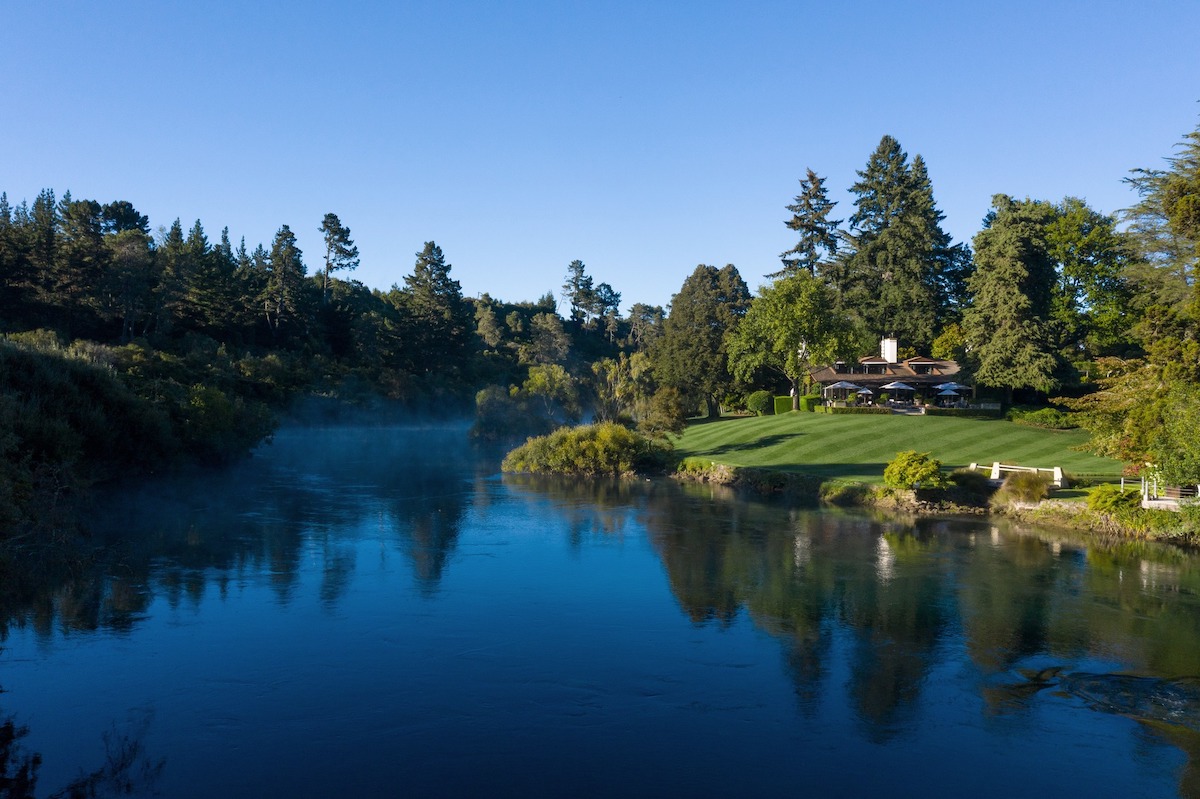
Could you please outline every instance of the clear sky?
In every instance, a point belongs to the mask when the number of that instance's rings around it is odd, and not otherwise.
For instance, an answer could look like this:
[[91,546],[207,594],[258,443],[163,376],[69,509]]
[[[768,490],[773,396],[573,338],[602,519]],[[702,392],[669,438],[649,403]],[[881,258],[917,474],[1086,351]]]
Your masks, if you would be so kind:
[[795,243],[783,222],[807,166],[826,178],[840,219],[853,212],[847,189],[884,133],[926,159],[945,227],[959,241],[972,238],[995,192],[1052,200],[1075,194],[1106,213],[1134,202],[1121,180],[1134,167],[1156,167],[1200,120],[1200,1],[954,2],[524,2],[47,2],[5,3],[0,14],[0,188],[16,203],[46,188],[104,202],[128,199],[157,226],[200,219],[213,241],[227,225],[235,241],[268,245],[282,223],[295,230],[311,273],[321,263],[320,221],[331,210],[351,229],[363,262],[353,277],[383,290],[403,280],[425,240],[439,243],[465,293],[518,301],[560,291],[569,261],[581,258],[593,278],[622,292],[624,308],[637,301],[664,305],[698,263],[735,264],[752,288],[778,266],[778,254]]

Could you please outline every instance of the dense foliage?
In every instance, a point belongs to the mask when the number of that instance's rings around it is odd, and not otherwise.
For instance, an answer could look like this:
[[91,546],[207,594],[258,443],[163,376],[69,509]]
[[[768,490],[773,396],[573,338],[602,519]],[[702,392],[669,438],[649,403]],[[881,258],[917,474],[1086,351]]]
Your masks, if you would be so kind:
[[1074,429],[1079,426],[1073,415],[1052,407],[1045,407],[1033,409],[1028,408],[1014,407],[1006,414],[1009,420],[1022,425],[1047,429],[1061,430]]
[[503,461],[502,467],[505,471],[584,476],[620,476],[661,464],[662,447],[651,440],[619,424],[607,422],[570,428],[561,428],[548,435],[529,439],[526,443],[510,452]]
[[745,403],[747,410],[760,416],[773,412],[774,398],[770,392],[763,390],[759,390],[747,395]]
[[894,459],[888,463],[883,476],[885,485],[895,488],[912,489],[941,489],[949,486],[949,478],[942,472],[942,463],[927,452],[921,453],[914,450],[905,450],[897,453]]

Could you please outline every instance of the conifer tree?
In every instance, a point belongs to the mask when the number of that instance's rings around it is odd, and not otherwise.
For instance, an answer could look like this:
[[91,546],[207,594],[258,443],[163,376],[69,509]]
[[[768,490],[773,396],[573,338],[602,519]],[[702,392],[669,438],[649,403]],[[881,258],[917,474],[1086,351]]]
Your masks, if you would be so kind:
[[270,253],[266,260],[265,286],[260,297],[265,318],[273,336],[277,338],[281,328],[300,319],[300,310],[306,269],[294,234],[287,225],[283,225],[276,234]]
[[187,284],[186,244],[180,219],[176,218],[168,229],[159,228],[156,252],[156,269],[158,273],[155,287],[153,319],[151,325],[155,332],[167,333],[182,316]]
[[322,289],[322,303],[328,305],[330,276],[332,272],[342,270],[353,271],[359,264],[359,250],[350,237],[350,229],[342,224],[338,216],[332,212],[325,214],[320,230],[324,237],[325,255]]
[[1048,203],[1029,200],[1017,201],[1005,195],[995,195],[987,226],[975,238],[975,271],[969,281],[972,301],[963,318],[964,334],[974,366],[975,377],[980,384],[1005,388],[1010,402],[1013,388],[1027,388],[1048,392],[1056,386],[1055,372],[1057,360],[1048,325],[1056,277],[1054,262],[1050,254],[1046,231],[1055,218],[1055,209]]
[[54,304],[59,310],[58,326],[70,337],[83,336],[91,332],[87,325],[94,320],[99,304],[99,297],[95,294],[106,268],[107,250],[103,247],[101,223],[101,207],[97,202],[89,200],[72,200],[69,192],[64,195],[59,208],[60,232],[49,286]]
[[451,265],[447,264],[441,248],[430,240],[417,255],[413,274],[406,276],[404,291],[393,291],[393,299],[403,310],[406,316],[409,334],[411,369],[423,372],[451,372],[461,369],[465,364],[473,326],[473,316],[470,308],[463,298],[460,283],[450,277]]
[[812,169],[808,169],[806,177],[801,180],[801,192],[787,208],[793,216],[783,224],[800,235],[796,246],[780,255],[784,268],[767,276],[773,278],[790,276],[803,269],[814,275],[819,274],[819,267],[823,259],[836,256],[838,249],[838,230],[841,220],[831,220],[829,216],[836,203],[829,200],[824,184],[825,179],[818,176]]
[[563,297],[570,305],[569,320],[582,327],[595,303],[595,291],[592,277],[586,274],[585,264],[581,260],[575,259],[568,266],[568,272],[563,287]]
[[927,351],[941,327],[953,318],[961,300],[970,261],[965,247],[951,245],[950,237],[941,229],[942,214],[937,210],[925,163],[919,155],[909,164],[907,155],[892,136],[884,136],[851,190],[857,197],[847,240],[849,247],[827,278],[841,294],[840,306],[857,312],[873,336],[895,336],[916,349]]
[[734,381],[728,367],[727,350],[728,337],[733,335],[750,304],[749,290],[735,267],[731,264],[719,270],[713,266],[700,264],[684,282],[679,292],[673,296],[669,314],[663,323],[663,330],[652,351],[655,372],[661,384],[673,387],[705,403],[709,417],[715,418],[720,413],[720,399],[732,386]]

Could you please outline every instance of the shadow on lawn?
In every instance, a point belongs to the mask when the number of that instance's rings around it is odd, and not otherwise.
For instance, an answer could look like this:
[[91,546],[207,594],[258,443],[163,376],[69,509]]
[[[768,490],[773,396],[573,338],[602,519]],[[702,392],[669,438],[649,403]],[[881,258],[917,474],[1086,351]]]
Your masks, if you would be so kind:
[[762,437],[749,441],[738,443],[732,443],[706,450],[705,454],[717,455],[743,451],[761,449],[777,445],[793,439],[803,437],[804,433],[791,433],[789,434],[776,434]]
[[802,463],[776,466],[771,468],[781,471],[798,474],[808,474],[830,478],[841,478],[846,477],[861,478],[877,476],[882,476],[887,464],[882,463]]

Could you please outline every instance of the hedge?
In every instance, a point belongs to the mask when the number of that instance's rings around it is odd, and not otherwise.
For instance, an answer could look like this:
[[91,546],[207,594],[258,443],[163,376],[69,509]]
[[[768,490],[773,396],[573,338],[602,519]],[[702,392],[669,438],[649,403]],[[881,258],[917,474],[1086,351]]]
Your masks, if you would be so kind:
[[774,413],[778,415],[790,412],[792,409],[792,400],[791,396],[785,395],[778,395],[774,397]]
[[811,412],[820,405],[822,398],[820,394],[812,394],[810,395],[804,395],[800,397],[800,411]]
[[851,414],[885,414],[890,415],[892,412],[890,408],[877,406],[856,406],[844,407],[822,406],[818,405],[813,410],[816,412],[836,415]]
[[932,406],[928,406],[925,410],[926,415],[933,416],[949,416],[969,418],[1004,418],[1005,415],[1003,409],[959,408],[941,408]]

